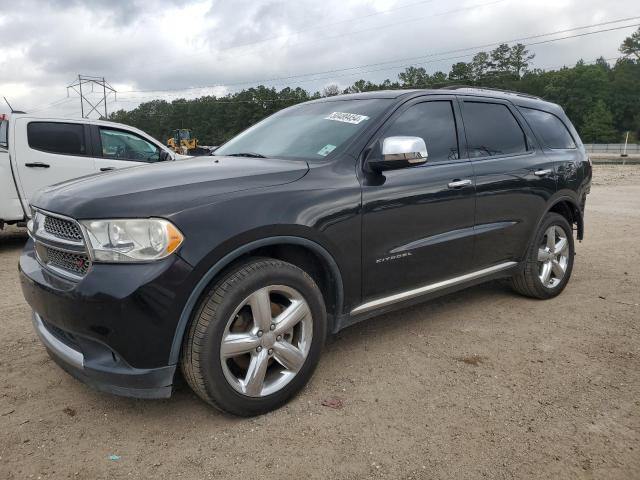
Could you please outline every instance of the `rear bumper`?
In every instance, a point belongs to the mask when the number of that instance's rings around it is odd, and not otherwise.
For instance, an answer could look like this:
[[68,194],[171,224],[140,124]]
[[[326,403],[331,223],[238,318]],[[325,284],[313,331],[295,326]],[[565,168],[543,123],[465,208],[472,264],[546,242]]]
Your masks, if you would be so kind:
[[[170,366],[152,369],[139,369],[133,368],[118,361],[117,357],[109,352],[108,348],[97,344],[89,345],[89,339],[75,339],[64,332],[46,323],[38,314],[34,312],[32,321],[36,332],[53,360],[68,373],[79,380],[101,391],[122,396],[141,398],[167,398],[171,396],[173,378],[176,366]],[[94,354],[86,357],[82,350],[88,350]]]

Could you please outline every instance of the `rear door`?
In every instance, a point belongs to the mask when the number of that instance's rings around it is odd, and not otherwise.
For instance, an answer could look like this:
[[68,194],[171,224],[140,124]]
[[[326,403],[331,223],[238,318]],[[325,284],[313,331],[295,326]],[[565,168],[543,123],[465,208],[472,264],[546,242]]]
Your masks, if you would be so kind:
[[17,118],[15,126],[15,156],[14,163],[22,195],[27,204],[35,191],[46,186],[94,173],[95,169],[93,158],[89,154],[89,129],[88,125],[78,122],[47,120],[32,120],[28,118]]
[[97,171],[105,171],[135,166],[147,163],[154,163],[160,160],[160,147],[140,135],[124,129],[108,127],[101,125],[92,125],[92,135],[94,146],[96,167]]
[[475,228],[476,232],[473,263],[475,268],[482,268],[506,261],[517,261],[522,258],[539,219],[544,212],[548,200],[556,192],[556,174],[553,161],[547,157],[534,140],[532,132],[516,108],[508,101],[476,97],[461,97],[461,108],[467,142],[468,152],[473,167],[476,180],[476,215]]
[[453,96],[428,96],[411,101],[399,109],[388,121],[374,141],[393,136],[418,136],[425,141],[428,152],[428,160],[424,165],[383,172],[364,179],[362,192],[363,212],[363,299],[368,300],[388,294],[403,291],[453,277],[469,271],[472,259],[474,214],[475,206],[473,173],[470,161],[460,155],[462,130],[459,123],[457,102]]

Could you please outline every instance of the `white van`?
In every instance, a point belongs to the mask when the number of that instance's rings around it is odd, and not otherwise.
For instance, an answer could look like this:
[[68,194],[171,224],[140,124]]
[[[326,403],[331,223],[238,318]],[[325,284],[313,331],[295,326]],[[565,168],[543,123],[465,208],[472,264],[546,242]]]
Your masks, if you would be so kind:
[[113,122],[85,119],[42,118],[27,114],[0,115],[0,229],[6,224],[22,224],[30,217],[29,201],[35,191],[43,187],[78,177],[106,171],[161,161],[189,158],[175,153],[147,134],[133,127]]

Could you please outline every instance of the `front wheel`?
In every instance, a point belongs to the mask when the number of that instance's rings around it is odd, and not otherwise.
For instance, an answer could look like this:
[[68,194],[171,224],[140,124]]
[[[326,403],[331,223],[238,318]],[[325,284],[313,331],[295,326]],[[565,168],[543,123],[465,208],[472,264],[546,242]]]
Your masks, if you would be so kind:
[[571,276],[575,254],[572,227],[564,217],[556,213],[548,213],[543,220],[535,235],[532,243],[528,251],[522,269],[512,278],[512,286],[517,292],[530,297],[542,299],[551,298],[558,295],[566,286]]
[[322,294],[311,277],[294,265],[274,259],[253,259],[231,270],[207,292],[184,340],[181,364],[184,375],[191,388],[204,400],[223,411],[242,416],[258,415],[277,408],[285,403],[308,382],[317,364],[326,333],[326,313]]

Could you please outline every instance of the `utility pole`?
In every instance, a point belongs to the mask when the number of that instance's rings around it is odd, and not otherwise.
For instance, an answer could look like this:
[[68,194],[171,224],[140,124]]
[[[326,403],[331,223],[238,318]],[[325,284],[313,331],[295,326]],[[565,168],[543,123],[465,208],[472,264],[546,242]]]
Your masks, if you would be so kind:
[[[77,80],[67,86],[67,96],[69,96],[69,88],[78,93],[80,99],[81,115],[84,118],[90,118],[91,113],[95,111],[100,116],[99,110],[102,104],[105,119],[108,115],[107,106],[107,100],[109,95],[113,94],[115,100],[117,97],[117,91],[106,81],[104,77],[98,77],[79,74]],[[91,93],[95,92],[94,87],[101,87],[102,94],[98,101],[93,101],[88,98],[87,93],[87,86],[91,86]],[[87,105],[86,114],[85,113],[85,104]],[[83,91],[83,86],[85,87]]]
[[627,131],[626,134],[624,146],[624,150],[622,154],[620,156],[624,158],[623,162],[623,164],[624,166],[626,162],[627,152],[627,148],[629,135],[629,131]]

